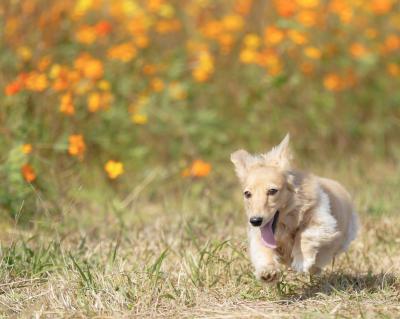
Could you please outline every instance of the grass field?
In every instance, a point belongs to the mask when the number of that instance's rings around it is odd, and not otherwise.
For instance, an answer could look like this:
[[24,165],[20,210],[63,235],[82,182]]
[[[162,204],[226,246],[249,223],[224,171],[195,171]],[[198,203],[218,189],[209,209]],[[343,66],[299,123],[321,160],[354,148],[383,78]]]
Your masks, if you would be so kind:
[[[343,181],[354,194],[362,225],[360,234],[348,253],[337,260],[332,270],[329,266],[322,276],[313,278],[288,272],[283,274],[277,285],[265,286],[255,280],[246,253],[246,226],[240,195],[233,172],[228,165],[221,168],[219,179],[204,181],[201,186],[195,182],[176,188],[166,183],[168,176],[160,170],[134,188],[127,198],[117,199],[105,206],[98,205],[86,206],[65,205],[59,219],[50,221],[46,215],[36,221],[34,227],[25,230],[10,223],[2,233],[0,285],[0,304],[4,314],[21,317],[34,315],[46,317],[77,317],[94,316],[139,317],[276,318],[397,318],[400,314],[400,279],[399,275],[400,257],[399,251],[400,221],[399,167],[393,164],[373,164],[363,170],[355,159],[347,167],[320,166],[316,171]],[[143,195],[153,193],[152,198]]]

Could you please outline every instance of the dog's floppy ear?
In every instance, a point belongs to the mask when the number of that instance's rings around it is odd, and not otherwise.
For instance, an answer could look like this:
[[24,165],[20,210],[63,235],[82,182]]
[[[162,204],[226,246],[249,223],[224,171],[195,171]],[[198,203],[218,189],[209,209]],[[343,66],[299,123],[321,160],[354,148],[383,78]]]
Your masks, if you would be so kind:
[[252,155],[250,154],[246,151],[242,149],[240,149],[231,154],[230,158],[235,167],[235,171],[241,182],[244,182],[244,180],[246,176],[249,164],[250,163],[252,159]]
[[285,170],[289,169],[290,168],[290,164],[292,157],[289,145],[290,136],[288,132],[285,137],[281,142],[280,144],[272,148],[269,152],[264,155],[265,160],[267,164],[277,166]]

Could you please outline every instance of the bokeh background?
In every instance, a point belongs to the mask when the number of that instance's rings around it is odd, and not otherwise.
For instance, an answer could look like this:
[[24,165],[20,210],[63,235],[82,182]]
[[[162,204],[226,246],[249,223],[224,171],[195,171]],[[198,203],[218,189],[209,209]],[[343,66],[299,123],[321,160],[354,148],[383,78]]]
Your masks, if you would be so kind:
[[174,192],[177,188],[195,184],[205,188],[210,179],[233,179],[228,155],[240,146],[260,153],[280,140],[287,131],[291,133],[297,157],[307,163],[341,163],[353,158],[368,162],[395,162],[399,157],[400,111],[400,2],[393,0],[345,0],[219,1],[199,0],[183,1],[149,0],[6,1],[0,3],[1,35],[0,66],[1,107],[0,114],[1,138],[1,208],[4,215],[29,219],[45,210],[56,214],[64,204],[108,200],[119,196],[124,198],[150,174],[158,181],[155,193]]

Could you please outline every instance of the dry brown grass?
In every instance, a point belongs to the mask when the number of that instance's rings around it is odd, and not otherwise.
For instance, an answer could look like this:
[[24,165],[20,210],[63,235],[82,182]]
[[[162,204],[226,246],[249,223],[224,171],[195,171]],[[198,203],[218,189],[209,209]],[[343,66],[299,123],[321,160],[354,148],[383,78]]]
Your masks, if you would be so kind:
[[238,187],[231,170],[219,171],[220,179],[203,183],[190,182],[186,185],[172,186],[160,177],[142,189],[133,189],[132,202],[125,208],[122,200],[115,200],[105,205],[64,205],[64,212],[57,218],[42,217],[31,229],[8,223],[3,224],[0,277],[0,307],[4,316],[27,317],[118,317],[261,318],[376,318],[395,318],[400,316],[400,281],[399,274],[400,214],[399,176],[397,167],[386,164],[362,169],[325,167],[319,171],[331,176],[335,176],[346,184],[355,196],[362,223],[360,235],[347,254],[338,259],[333,270],[329,269],[320,277],[310,278],[285,272],[276,286],[264,286],[254,279],[246,254],[245,224]]

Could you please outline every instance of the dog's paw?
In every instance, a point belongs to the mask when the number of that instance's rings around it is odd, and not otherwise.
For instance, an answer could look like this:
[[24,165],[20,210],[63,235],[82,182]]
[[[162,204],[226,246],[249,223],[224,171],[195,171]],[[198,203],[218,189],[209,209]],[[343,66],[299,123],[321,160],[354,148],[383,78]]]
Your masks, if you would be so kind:
[[280,272],[279,270],[267,269],[269,270],[264,270],[256,272],[255,275],[257,279],[262,281],[265,283],[272,283],[276,282],[279,278]]

